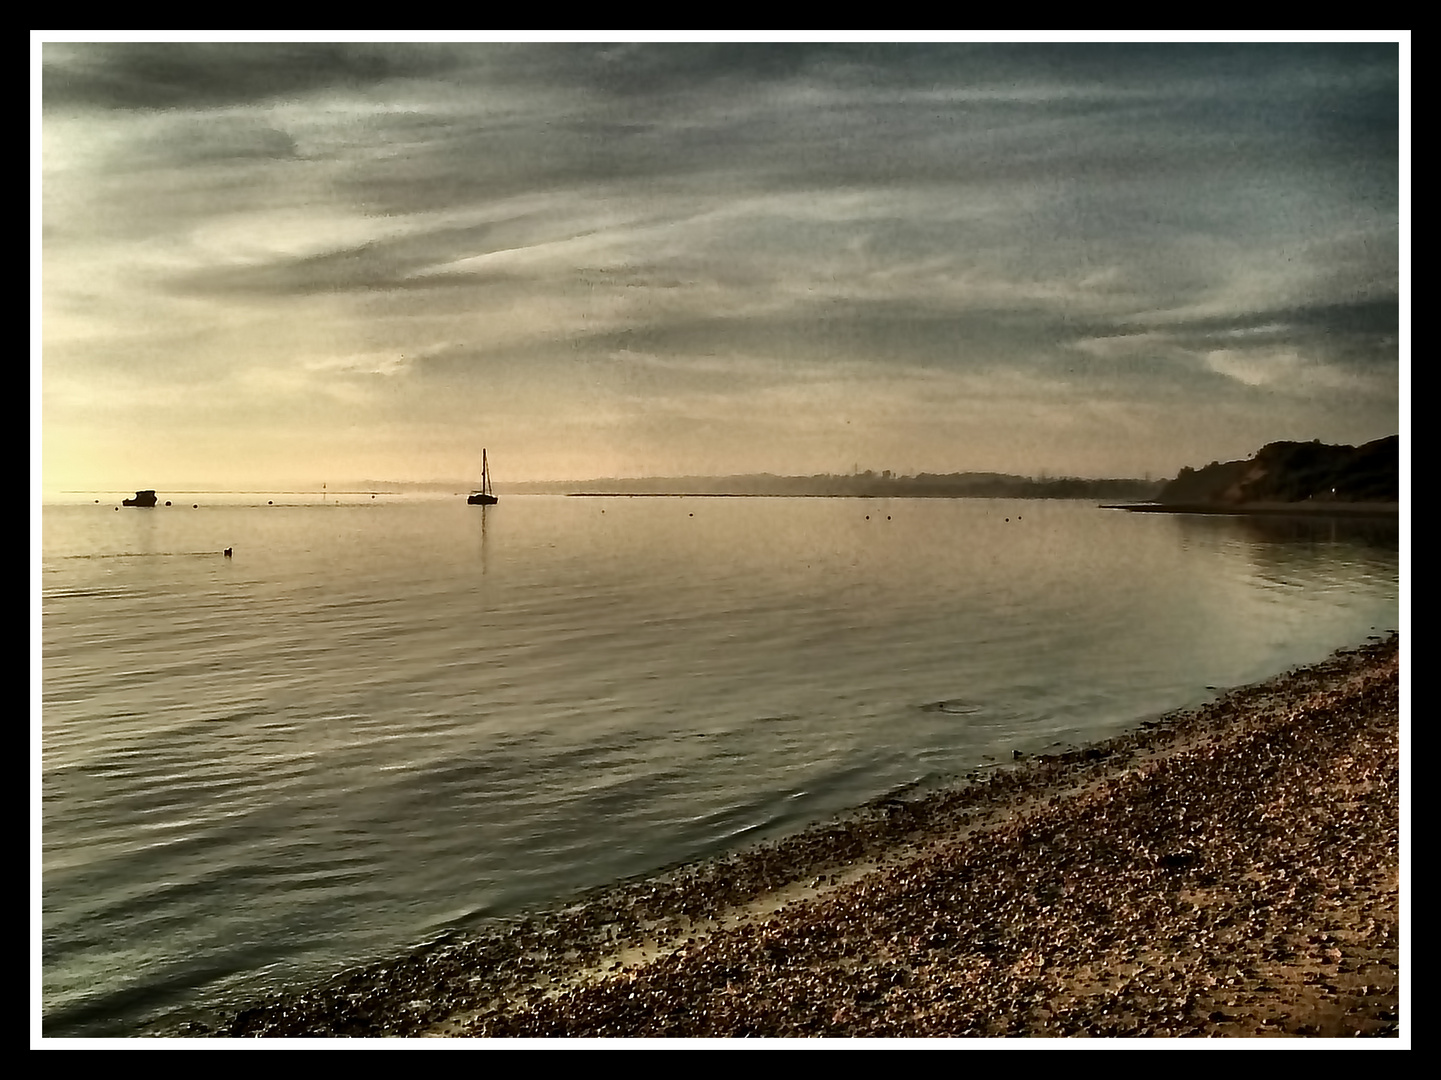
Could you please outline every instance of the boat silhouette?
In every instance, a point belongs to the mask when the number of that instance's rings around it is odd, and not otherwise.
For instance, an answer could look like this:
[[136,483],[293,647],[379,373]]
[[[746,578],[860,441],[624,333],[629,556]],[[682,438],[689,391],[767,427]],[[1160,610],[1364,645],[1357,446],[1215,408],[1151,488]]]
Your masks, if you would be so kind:
[[472,492],[467,499],[468,505],[491,505],[498,502],[497,497],[492,493],[488,471],[488,465],[485,448],[482,452],[482,484],[480,490]]
[[157,496],[155,490],[139,490],[133,499],[123,499],[121,504],[125,506],[148,507],[154,507],[157,503]]

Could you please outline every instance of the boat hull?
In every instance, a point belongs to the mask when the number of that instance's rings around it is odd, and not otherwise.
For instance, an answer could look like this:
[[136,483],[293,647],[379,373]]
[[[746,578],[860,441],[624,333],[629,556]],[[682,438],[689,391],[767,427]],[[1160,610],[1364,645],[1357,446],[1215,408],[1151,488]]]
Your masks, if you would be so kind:
[[476,493],[468,496],[467,503],[470,505],[492,505],[498,502],[497,497],[493,495],[484,493]]

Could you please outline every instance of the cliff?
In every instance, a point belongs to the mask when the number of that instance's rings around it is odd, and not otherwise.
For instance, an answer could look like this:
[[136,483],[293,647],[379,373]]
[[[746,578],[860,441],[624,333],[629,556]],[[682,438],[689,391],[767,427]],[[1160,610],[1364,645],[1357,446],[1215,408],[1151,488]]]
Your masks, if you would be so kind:
[[1277,442],[1266,445],[1249,460],[1212,463],[1198,470],[1187,467],[1163,488],[1156,501],[1163,504],[1201,504],[1234,505],[1247,503],[1358,502],[1394,503],[1399,501],[1399,436],[1391,436],[1355,447],[1308,442]]

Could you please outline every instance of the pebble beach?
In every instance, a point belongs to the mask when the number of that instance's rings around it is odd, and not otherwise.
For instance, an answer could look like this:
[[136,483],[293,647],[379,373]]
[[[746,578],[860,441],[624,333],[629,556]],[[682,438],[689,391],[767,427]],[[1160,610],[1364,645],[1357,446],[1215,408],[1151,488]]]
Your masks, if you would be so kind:
[[395,962],[342,974],[323,986],[262,1001],[229,1015],[192,1020],[177,1034],[205,1038],[871,1039],[1102,1038],[1405,1038],[1402,992],[1399,642],[1394,634],[1259,684],[1230,691],[1198,709],[1161,717],[1109,742],[1001,763],[937,790],[906,790],[797,836],[586,895],[567,905],[434,942]]

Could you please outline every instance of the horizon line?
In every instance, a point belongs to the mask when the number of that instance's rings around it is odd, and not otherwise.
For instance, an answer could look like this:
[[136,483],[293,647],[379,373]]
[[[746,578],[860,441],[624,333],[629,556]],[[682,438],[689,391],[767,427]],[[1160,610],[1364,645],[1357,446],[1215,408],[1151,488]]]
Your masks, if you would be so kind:
[[[891,473],[887,478],[883,471],[867,470],[860,472],[828,473],[775,473],[771,472],[638,474],[543,479],[535,478],[503,481],[500,486],[513,486],[539,484],[553,485],[591,483],[606,481],[657,481],[668,480],[761,478],[806,480],[820,477],[841,479],[910,480],[925,476],[982,476],[1039,482],[1059,480],[1111,481],[1115,480],[1153,482],[1157,479],[1170,479],[1172,475],[1086,476],[1077,474],[1044,472],[1034,474],[1001,472],[993,470],[971,470],[944,472]],[[235,494],[376,494],[385,492],[370,489],[288,488],[275,487],[243,488],[209,486],[166,489],[175,494],[228,493]],[[396,487],[415,486],[474,488],[470,481],[451,479],[428,480],[414,479],[405,480],[375,479],[367,483]],[[114,491],[161,490],[157,488],[126,488],[54,489],[56,494],[108,494]]]

